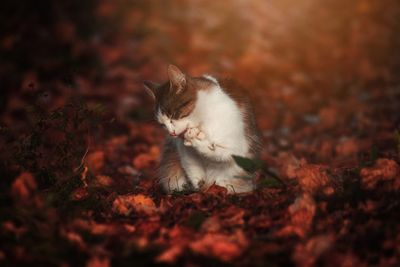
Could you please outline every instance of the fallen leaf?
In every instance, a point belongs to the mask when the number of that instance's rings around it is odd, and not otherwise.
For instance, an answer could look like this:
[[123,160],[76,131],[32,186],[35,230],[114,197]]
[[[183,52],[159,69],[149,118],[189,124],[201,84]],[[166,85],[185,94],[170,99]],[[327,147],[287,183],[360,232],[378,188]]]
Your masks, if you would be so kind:
[[34,178],[31,173],[27,172],[23,172],[15,179],[12,185],[11,190],[13,196],[16,200],[20,200],[24,202],[28,201],[36,190],[37,188],[36,182]]
[[344,157],[355,156],[359,151],[359,147],[357,143],[354,139],[348,138],[341,141],[336,145],[335,150],[337,155]]
[[209,217],[202,223],[201,228],[202,231],[212,233],[218,233],[222,228],[221,223],[218,217],[219,216],[212,216],[210,217]]
[[225,226],[229,226],[231,227],[236,226],[240,226],[244,225],[244,220],[243,218],[245,214],[245,210],[233,205],[232,205],[222,212],[221,212],[219,216],[220,218],[223,222]]
[[119,196],[114,200],[113,205],[113,211],[122,215],[127,215],[133,210],[140,213],[150,214],[154,214],[157,210],[154,201],[150,198],[142,194],[137,194],[139,195],[129,195]]
[[87,188],[83,187],[80,187],[73,191],[71,196],[73,200],[82,200],[88,197],[89,195],[89,191],[88,193]]
[[174,244],[165,250],[159,255],[156,258],[156,262],[170,263],[169,264],[175,263],[179,256],[183,253],[185,247],[180,244]]
[[296,246],[294,251],[292,257],[297,266],[303,267],[314,266],[314,264],[322,254],[328,251],[333,245],[334,239],[332,235],[321,235],[310,238],[305,244],[301,244],[301,243]]
[[113,181],[111,177],[104,175],[97,175],[96,177],[95,184],[99,186],[104,186],[106,187],[112,185]]
[[329,179],[324,167],[320,166],[321,165],[306,164],[295,171],[299,184],[301,187],[305,192],[314,193],[324,188],[327,184],[329,180]]
[[373,167],[365,168],[361,170],[360,174],[362,178],[362,183],[363,187],[370,190],[375,188],[379,182],[388,181],[394,181],[394,184],[397,188],[393,187],[394,191],[400,189],[396,186],[400,186],[400,168],[398,164],[394,160],[382,158],[383,159],[378,159]]
[[294,156],[293,154],[285,152],[281,152],[278,156],[277,161],[279,165],[280,173],[286,177],[290,179],[296,178],[296,171],[301,165],[301,161]]
[[146,153],[141,153],[135,157],[133,161],[133,165],[136,169],[140,170],[149,168],[154,162],[155,160],[153,156],[153,155]]
[[75,245],[81,250],[83,251],[87,250],[87,245],[86,243],[80,234],[74,231],[67,230],[61,229],[61,235],[70,242]]
[[105,257],[93,256],[87,261],[86,266],[87,267],[109,267],[110,265],[110,259]]
[[302,238],[304,238],[310,230],[311,228],[316,211],[316,204],[311,195],[305,192],[304,194],[297,198],[293,204],[289,206],[288,210],[290,217],[290,222],[285,226],[281,229],[274,234],[280,237],[285,237],[289,235],[296,235]]
[[88,154],[86,160],[87,164],[90,169],[90,170],[95,172],[98,171],[103,168],[105,161],[105,155],[104,151],[100,151],[100,150]]
[[219,186],[215,184],[211,185],[208,189],[206,189],[205,193],[213,195],[226,195],[228,191],[227,188]]
[[229,235],[213,233],[208,233],[206,234],[198,240],[194,241],[189,245],[191,250],[196,253],[206,256],[212,256],[217,258],[225,262],[229,262],[240,256],[244,251],[248,245],[248,242],[244,234],[241,230],[237,230],[233,235]]

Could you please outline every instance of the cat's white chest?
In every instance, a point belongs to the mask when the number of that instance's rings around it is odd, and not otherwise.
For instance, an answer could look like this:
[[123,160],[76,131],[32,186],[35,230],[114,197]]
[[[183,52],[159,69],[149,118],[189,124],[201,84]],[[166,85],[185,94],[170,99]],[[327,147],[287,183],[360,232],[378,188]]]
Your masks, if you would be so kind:
[[211,89],[206,91],[199,91],[197,97],[197,102],[194,110],[192,114],[193,121],[199,123],[202,130],[210,141],[215,142],[215,144],[226,150],[226,153],[236,154],[246,156],[248,149],[248,143],[245,134],[245,125],[242,114],[237,103],[218,86],[216,86]]
[[245,133],[245,124],[243,120],[243,116],[236,102],[218,87],[216,87],[211,90],[198,92],[196,107],[192,113],[190,120],[194,127],[199,127],[205,136],[205,140],[200,141],[191,147],[186,147],[181,143],[179,149],[183,168],[184,168],[189,179],[194,186],[201,180],[210,185],[215,183],[238,192],[246,192],[252,190],[252,184],[248,182],[243,182],[239,179],[234,177],[242,176],[243,170],[234,163],[232,155],[248,156],[249,148]]

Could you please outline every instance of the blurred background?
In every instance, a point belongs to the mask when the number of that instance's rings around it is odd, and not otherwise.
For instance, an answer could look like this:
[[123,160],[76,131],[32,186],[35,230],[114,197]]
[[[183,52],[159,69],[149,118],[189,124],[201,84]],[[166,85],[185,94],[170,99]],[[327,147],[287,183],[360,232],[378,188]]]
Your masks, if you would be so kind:
[[[0,13],[0,49],[1,117],[2,123],[9,126],[25,120],[23,111],[28,104],[41,103],[50,109],[64,104],[66,96],[79,95],[88,101],[94,100],[107,106],[118,119],[151,120],[151,103],[143,91],[141,82],[146,79],[160,81],[166,80],[166,66],[170,63],[176,64],[191,75],[210,73],[220,77],[232,77],[247,88],[256,108],[259,124],[267,139],[272,130],[279,131],[281,145],[288,145],[284,137],[297,129],[322,123],[324,128],[329,128],[331,136],[339,129],[341,137],[367,131],[372,134],[383,120],[390,119],[389,128],[395,129],[399,122],[400,20],[400,4],[394,0],[377,1],[367,0],[348,1],[342,0],[301,0],[200,1],[188,0],[166,1],[105,1],[97,0],[79,1],[74,0],[66,2],[42,1],[38,3],[29,1],[4,1]],[[319,141],[312,146],[320,147],[323,141]]]
[[[253,100],[260,126],[268,143],[269,154],[290,147],[302,155],[321,160],[330,158],[339,148],[330,139],[346,141],[349,137],[362,138],[367,135],[376,137],[379,131],[393,130],[399,125],[400,17],[400,4],[394,0],[377,1],[367,0],[348,1],[342,0],[278,0],[263,1],[259,0],[205,1],[184,0],[170,1],[105,1],[97,0],[79,1],[73,0],[66,2],[42,1],[38,3],[29,1],[4,1],[0,13],[0,45],[1,121],[6,126],[23,124],[27,122],[26,107],[33,104],[51,110],[63,105],[69,96],[78,96],[89,102],[102,103],[117,121],[133,123],[152,120],[152,103],[142,90],[142,80],[164,81],[166,77],[166,66],[172,62],[193,76],[209,73],[219,77],[232,77],[245,87]],[[359,147],[372,145],[350,142],[351,153],[359,153]],[[306,141],[316,130],[319,136]]]

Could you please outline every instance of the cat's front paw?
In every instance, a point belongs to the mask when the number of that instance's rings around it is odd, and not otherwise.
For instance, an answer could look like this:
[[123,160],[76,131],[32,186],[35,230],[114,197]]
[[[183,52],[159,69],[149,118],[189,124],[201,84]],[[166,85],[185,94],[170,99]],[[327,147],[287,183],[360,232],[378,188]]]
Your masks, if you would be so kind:
[[205,136],[204,132],[201,131],[199,127],[193,127],[187,129],[184,135],[184,145],[189,146],[193,146],[200,141],[204,140],[206,136]]

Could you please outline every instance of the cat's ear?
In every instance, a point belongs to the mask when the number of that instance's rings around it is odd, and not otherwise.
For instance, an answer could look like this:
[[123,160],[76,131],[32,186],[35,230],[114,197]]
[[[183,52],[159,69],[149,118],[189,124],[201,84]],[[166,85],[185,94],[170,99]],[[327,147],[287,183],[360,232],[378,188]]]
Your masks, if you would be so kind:
[[149,81],[144,81],[143,84],[146,91],[154,100],[156,98],[155,93],[155,92],[159,86],[159,84]]
[[177,88],[176,93],[178,94],[185,88],[186,82],[186,77],[184,73],[177,67],[173,65],[169,65],[168,68],[168,75],[170,82],[170,87],[173,88]]

